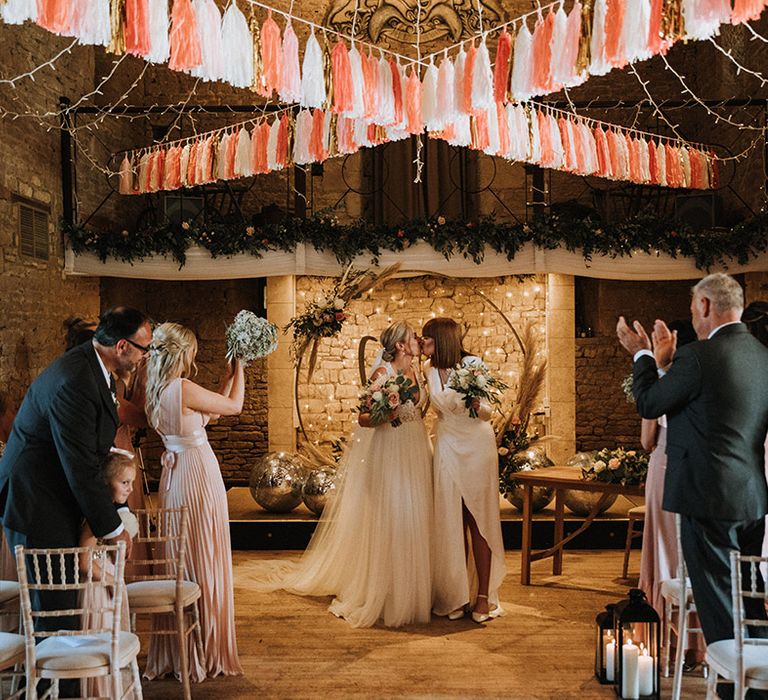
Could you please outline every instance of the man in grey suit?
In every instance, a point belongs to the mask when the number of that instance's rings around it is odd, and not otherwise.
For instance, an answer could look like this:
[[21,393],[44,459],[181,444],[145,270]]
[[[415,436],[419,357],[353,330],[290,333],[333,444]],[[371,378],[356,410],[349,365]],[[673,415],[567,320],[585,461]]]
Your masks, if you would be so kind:
[[[706,277],[694,286],[691,307],[692,321],[699,340],[676,350],[676,338],[662,321],[655,321],[652,344],[641,325],[635,321],[633,331],[621,316],[616,329],[619,341],[634,356],[633,391],[640,415],[648,419],[667,414],[668,426],[667,465],[663,503],[664,510],[681,514],[681,540],[699,616],[707,643],[733,637],[729,552],[736,549],[746,555],[761,555],[768,496],[764,467],[764,444],[768,427],[768,349],[753,337],[740,319],[744,304],[741,286],[728,275],[716,273]],[[767,618],[762,604],[753,600],[746,602],[748,617]]]

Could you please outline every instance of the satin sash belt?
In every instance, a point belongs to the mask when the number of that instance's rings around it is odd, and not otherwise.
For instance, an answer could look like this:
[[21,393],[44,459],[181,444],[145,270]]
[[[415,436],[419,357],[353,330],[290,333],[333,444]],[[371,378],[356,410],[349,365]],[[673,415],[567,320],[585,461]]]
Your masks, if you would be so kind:
[[207,436],[204,429],[194,431],[191,435],[161,435],[165,450],[161,458],[161,465],[169,470],[168,479],[166,490],[170,488],[171,476],[170,470],[174,469],[177,459],[177,455],[189,449],[203,446],[207,441]]

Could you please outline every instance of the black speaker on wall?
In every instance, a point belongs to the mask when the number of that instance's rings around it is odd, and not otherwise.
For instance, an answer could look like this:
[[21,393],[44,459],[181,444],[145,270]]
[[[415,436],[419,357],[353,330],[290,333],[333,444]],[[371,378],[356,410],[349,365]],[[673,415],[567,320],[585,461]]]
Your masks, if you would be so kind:
[[713,193],[677,195],[675,199],[675,219],[690,226],[695,229],[709,229],[717,226],[717,196]]

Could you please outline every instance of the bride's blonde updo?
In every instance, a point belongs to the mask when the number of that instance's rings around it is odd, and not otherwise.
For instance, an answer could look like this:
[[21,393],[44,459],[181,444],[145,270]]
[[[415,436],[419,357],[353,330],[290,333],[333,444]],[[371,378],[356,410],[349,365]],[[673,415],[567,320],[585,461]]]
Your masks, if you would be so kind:
[[147,363],[146,412],[149,424],[157,430],[160,417],[160,397],[165,388],[175,379],[196,374],[197,368],[194,361],[197,351],[197,339],[191,330],[177,323],[163,323],[154,329],[151,347]]
[[415,332],[412,326],[407,321],[399,321],[392,324],[384,330],[380,337],[380,342],[383,349],[382,356],[382,360],[386,362],[391,362],[395,359],[396,353],[396,343],[401,342],[405,343],[409,335]]

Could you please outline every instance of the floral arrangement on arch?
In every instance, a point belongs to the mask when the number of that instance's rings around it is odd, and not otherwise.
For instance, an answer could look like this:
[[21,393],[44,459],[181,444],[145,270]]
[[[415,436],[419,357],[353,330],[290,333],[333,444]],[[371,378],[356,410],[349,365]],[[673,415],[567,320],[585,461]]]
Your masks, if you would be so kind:
[[622,447],[615,449],[604,448],[596,453],[590,466],[582,469],[582,479],[589,481],[599,481],[607,483],[619,483],[626,486],[642,485],[646,480],[648,469],[648,455],[642,450],[626,450]]
[[307,382],[311,378],[315,367],[320,339],[334,337],[340,332],[347,317],[346,307],[351,300],[358,298],[365,292],[393,277],[400,268],[400,262],[377,272],[370,270],[353,270],[351,263],[342,276],[330,289],[308,305],[304,312],[293,318],[284,328],[285,332],[291,331],[293,335],[291,351],[298,369],[307,350],[310,350]]

